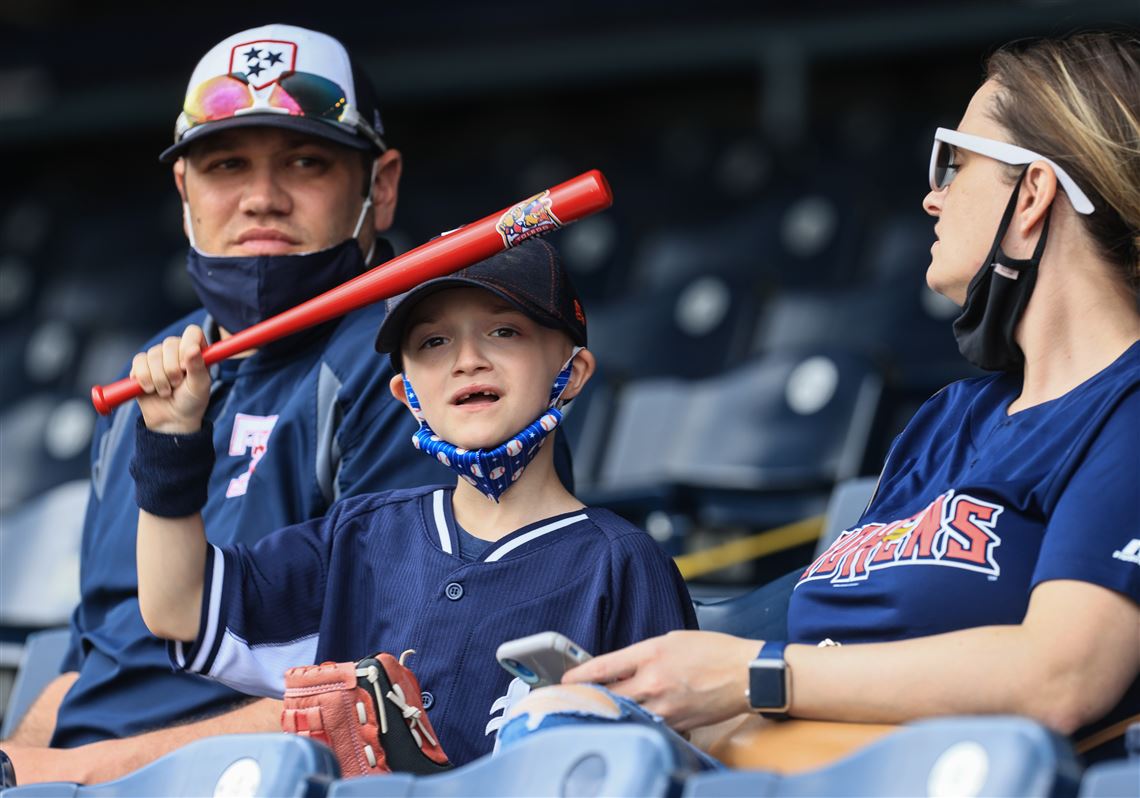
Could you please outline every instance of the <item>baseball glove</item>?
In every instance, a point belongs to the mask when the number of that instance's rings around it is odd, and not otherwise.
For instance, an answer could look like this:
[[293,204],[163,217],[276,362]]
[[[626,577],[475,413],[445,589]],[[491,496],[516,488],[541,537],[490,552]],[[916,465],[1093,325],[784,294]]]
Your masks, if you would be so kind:
[[403,664],[410,650],[397,659],[389,654],[381,653],[358,662],[332,663],[291,668],[286,671],[282,727],[284,731],[319,740],[329,746],[338,758],[343,777],[394,772],[425,774],[441,772],[452,768],[422,705],[421,690],[415,675]]

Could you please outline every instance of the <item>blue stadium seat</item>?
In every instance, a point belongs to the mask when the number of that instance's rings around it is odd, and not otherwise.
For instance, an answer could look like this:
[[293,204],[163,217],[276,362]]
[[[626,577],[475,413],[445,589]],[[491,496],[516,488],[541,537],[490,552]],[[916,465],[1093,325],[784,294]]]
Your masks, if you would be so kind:
[[328,791],[328,798],[442,798],[446,796],[477,798],[496,796],[661,796],[676,796],[682,782],[699,768],[694,755],[677,752],[655,730],[632,724],[561,727],[526,738],[497,754],[484,757],[448,773],[429,776],[398,774],[347,779],[335,782]]
[[641,381],[627,386],[619,398],[611,441],[601,470],[602,487],[619,490],[671,483],[743,492],[830,487],[835,482],[859,474],[867,441],[878,404],[882,381],[875,368],[862,358],[836,351],[808,355],[780,354],[757,358],[725,374],[699,382],[666,379]]
[[573,455],[573,470],[576,490],[587,489],[596,482],[598,468],[604,452],[612,421],[615,387],[610,381],[604,365],[599,363],[594,375],[582,391],[564,411],[565,416],[559,433],[565,436]]
[[[705,602],[694,600],[694,606],[700,628],[752,639],[787,639],[786,617],[789,599],[803,568],[797,568],[787,574],[740,595],[719,601]],[[877,477],[860,477],[838,483],[832,491],[825,516],[823,531],[817,546],[817,553],[822,552],[839,533],[856,522],[869,500],[877,481]]]
[[89,476],[90,467],[89,448],[95,422],[95,413],[89,399],[64,392],[44,392],[30,395],[8,407],[0,415],[0,437],[3,441],[3,456],[0,460],[0,512],[11,511],[27,500],[57,485]]
[[1134,798],[1140,794],[1140,758],[1134,757],[1129,759],[1104,762],[1094,765],[1087,770],[1081,781],[1079,793],[1079,798]]
[[178,272],[184,262],[185,240],[181,232],[181,215],[177,195],[167,186],[122,186],[115,202],[109,202],[102,196],[95,198],[75,196],[73,201],[88,210],[83,214],[69,216],[66,234],[52,241],[44,259],[53,265],[39,298],[38,311],[43,318],[60,318],[85,331],[98,330],[128,320],[148,330],[159,330],[197,304],[192,294],[173,290],[170,280],[171,266]]
[[13,403],[36,390],[37,382],[27,370],[25,355],[27,344],[38,324],[31,314],[24,314],[19,318],[6,322],[0,330],[0,373],[5,377],[0,383],[0,412],[7,410]]
[[709,274],[759,283],[767,277],[762,265],[767,254],[778,248],[779,210],[772,202],[750,206],[711,222],[698,222],[687,225],[671,225],[647,235],[640,244],[634,263],[633,279],[636,287],[643,291],[658,290]]
[[185,796],[234,796],[286,798],[322,798],[329,783],[341,775],[334,754],[324,745],[299,736],[279,734],[241,734],[212,737],[193,742],[120,779],[93,785],[59,783],[31,784],[4,791],[1,798],[134,798],[139,795],[154,798],[181,798]]
[[588,313],[593,310],[595,303],[624,292],[625,265],[630,259],[626,252],[628,237],[627,225],[618,209],[610,209],[603,213],[586,218],[567,228],[551,241],[558,249],[575,288],[581,297]]
[[[780,184],[767,188],[761,201],[735,208],[712,219],[691,217],[680,223],[669,224],[645,237],[634,263],[633,286],[652,289],[710,274],[736,279],[751,287],[825,286],[850,283],[855,275],[863,231],[863,203],[850,201],[854,185],[863,191],[864,182],[843,180],[849,175],[833,172],[822,180],[819,174],[784,176]],[[833,168],[849,172],[839,164]]]
[[693,601],[699,627],[703,630],[720,632],[749,639],[774,640],[787,640],[787,614],[789,599],[803,568],[798,568],[785,575],[741,595],[715,602]]
[[878,482],[877,476],[848,479],[839,483],[833,489],[828,505],[823,529],[816,547],[816,554],[822,554],[841,533],[856,524],[872,498]]
[[916,722],[829,766],[800,774],[780,776],[764,772],[733,771],[699,774],[686,781],[683,798],[726,798],[730,796],[870,796],[969,795],[1040,797],[1074,795],[1080,776],[1080,767],[1068,740],[1025,718],[996,716],[933,719]]
[[980,374],[959,355],[950,324],[959,311],[951,301],[932,292],[926,285],[925,273],[930,261],[929,249],[933,239],[931,219],[902,212],[886,219],[865,258],[862,281],[857,285],[840,289],[833,285],[811,286],[785,291],[772,300],[759,323],[752,348],[755,352],[804,351],[833,345],[871,357],[883,367],[894,386],[927,395],[950,381]]
[[668,375],[686,378],[699,378],[716,374],[740,359],[747,350],[749,337],[754,326],[758,303],[755,293],[742,281],[716,275],[700,275],[686,278],[672,284],[625,296],[619,301],[588,307],[590,347],[599,355],[612,380],[622,383],[629,380]]
[[23,716],[48,683],[59,673],[70,639],[70,630],[65,627],[32,633],[26,638],[18,670],[10,694],[6,697],[2,726],[0,730],[0,739],[6,739],[14,732]]

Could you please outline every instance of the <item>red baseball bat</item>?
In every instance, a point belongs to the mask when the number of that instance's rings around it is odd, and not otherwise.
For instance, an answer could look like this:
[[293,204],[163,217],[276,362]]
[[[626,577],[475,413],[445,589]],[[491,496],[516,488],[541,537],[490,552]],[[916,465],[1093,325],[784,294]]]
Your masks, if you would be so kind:
[[[204,349],[203,358],[208,365],[267,344],[373,303],[405,292],[424,281],[452,273],[514,246],[527,238],[544,234],[609,207],[612,203],[612,191],[599,170],[591,170],[493,214],[431,240],[297,306],[239,332]],[[100,414],[107,415],[117,406],[144,393],[138,382],[129,377],[104,386],[92,386],[91,393],[93,405]]]

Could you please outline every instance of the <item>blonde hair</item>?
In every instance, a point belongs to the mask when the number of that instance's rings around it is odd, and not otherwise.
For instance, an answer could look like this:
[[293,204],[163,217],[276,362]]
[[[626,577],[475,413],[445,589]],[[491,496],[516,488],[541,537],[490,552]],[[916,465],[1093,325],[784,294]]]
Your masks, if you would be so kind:
[[995,120],[1009,131],[1013,142],[1047,156],[1061,165],[1093,201],[1095,213],[1081,218],[1089,235],[1096,241],[1106,259],[1119,268],[1131,289],[1140,288],[1140,39],[1129,35],[1109,33],[1084,33],[1065,38],[1014,42],[999,49],[987,62],[986,77],[1001,85],[990,113]]

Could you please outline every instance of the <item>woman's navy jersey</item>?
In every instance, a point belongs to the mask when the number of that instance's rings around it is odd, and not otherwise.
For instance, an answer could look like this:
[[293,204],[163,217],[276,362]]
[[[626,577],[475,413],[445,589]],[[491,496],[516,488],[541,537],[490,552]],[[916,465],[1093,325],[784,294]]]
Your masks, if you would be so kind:
[[676,566],[648,534],[608,511],[589,508],[545,519],[505,535],[473,561],[462,560],[451,502],[453,488],[437,487],[395,491],[347,499],[335,506],[327,517],[284,529],[251,545],[209,549],[199,637],[193,645],[167,644],[174,665],[212,677],[248,694],[282,697],[285,668],[327,661],[353,661],[383,651],[395,654],[415,649],[408,662],[424,689],[424,705],[451,761],[461,764],[491,751],[504,712],[527,688],[499,667],[494,655],[501,642],[548,630],[558,631],[598,655],[679,628],[697,628],[690,597]]
[[[1002,374],[955,383],[931,399],[919,411],[893,445],[874,498],[856,526],[847,531],[801,575],[789,606],[789,636],[792,641],[814,644],[827,637],[846,643],[898,640],[987,625],[1018,624],[1023,620],[1033,587],[1047,580],[1077,580],[1100,585],[1140,602],[1140,343],[1136,343],[1110,366],[1061,397],[1009,415],[1006,408],[1021,392],[1020,377]],[[1134,688],[1124,703],[1138,700],[1131,712],[1140,711],[1140,691]]]

